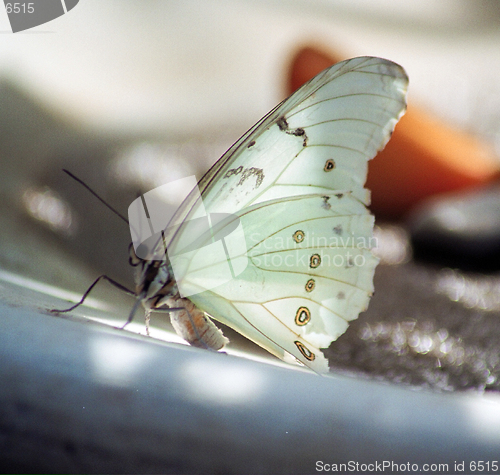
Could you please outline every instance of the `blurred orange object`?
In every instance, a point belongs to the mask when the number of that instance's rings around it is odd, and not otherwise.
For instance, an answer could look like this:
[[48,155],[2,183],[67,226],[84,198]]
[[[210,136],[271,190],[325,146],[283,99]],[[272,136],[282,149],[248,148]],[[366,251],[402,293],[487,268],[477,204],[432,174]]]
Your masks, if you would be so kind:
[[[432,195],[482,185],[500,176],[500,159],[495,156],[491,147],[470,135],[446,124],[410,103],[406,113],[398,124],[391,139],[383,151],[370,163],[367,184],[372,194],[371,208],[376,216],[387,218],[396,218],[401,216],[419,201]],[[291,93],[308,80],[324,69],[342,59],[310,47],[302,48],[293,58],[288,75],[287,92]]]

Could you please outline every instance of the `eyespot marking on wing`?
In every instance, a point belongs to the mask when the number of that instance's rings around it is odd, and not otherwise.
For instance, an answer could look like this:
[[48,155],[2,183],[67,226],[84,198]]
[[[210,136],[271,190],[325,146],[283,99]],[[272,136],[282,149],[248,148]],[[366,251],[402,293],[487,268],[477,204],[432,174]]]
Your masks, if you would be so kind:
[[303,231],[299,230],[298,230],[293,234],[293,238],[296,243],[300,243],[304,240],[305,236],[305,234]]
[[315,280],[313,279],[309,279],[306,284],[305,287],[306,292],[311,292],[314,290],[315,286]]
[[315,254],[311,256],[310,261],[310,267],[313,268],[318,268],[321,263],[321,258],[319,254]]
[[294,343],[297,347],[301,353],[307,360],[312,361],[315,359],[315,355],[304,345],[299,341],[294,341]]
[[296,313],[295,320],[296,325],[300,326],[304,326],[305,325],[311,320],[311,316],[310,311],[307,307],[300,307],[297,311]]
[[335,167],[335,162],[333,159],[329,159],[325,162],[324,171],[327,172],[328,172],[334,169]]

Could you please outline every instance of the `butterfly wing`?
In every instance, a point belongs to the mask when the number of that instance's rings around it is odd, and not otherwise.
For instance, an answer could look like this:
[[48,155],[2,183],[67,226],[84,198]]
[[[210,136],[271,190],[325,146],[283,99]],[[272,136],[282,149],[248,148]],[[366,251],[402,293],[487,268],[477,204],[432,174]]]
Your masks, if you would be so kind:
[[[218,320],[230,326],[282,359],[289,353],[318,372],[328,371],[327,363],[319,348],[326,347],[346,330],[348,322],[367,306],[373,287],[373,275],[377,260],[371,255],[373,220],[365,206],[369,201],[368,191],[364,188],[368,161],[385,146],[397,121],[404,112],[407,78],[403,69],[394,63],[380,58],[360,57],[339,63],[324,71],[303,86],[275,108],[237,141],[200,181],[201,199],[194,193],[188,197],[173,218],[172,223],[187,223],[206,213],[232,214],[219,225],[219,236],[241,224],[243,248],[236,246],[230,260],[243,271],[227,280],[228,259],[206,262],[207,250],[198,242],[198,248],[184,255],[185,269],[180,287],[188,290],[189,298],[199,307]],[[166,239],[169,254],[174,254],[192,240],[192,229],[188,226],[171,226]]]

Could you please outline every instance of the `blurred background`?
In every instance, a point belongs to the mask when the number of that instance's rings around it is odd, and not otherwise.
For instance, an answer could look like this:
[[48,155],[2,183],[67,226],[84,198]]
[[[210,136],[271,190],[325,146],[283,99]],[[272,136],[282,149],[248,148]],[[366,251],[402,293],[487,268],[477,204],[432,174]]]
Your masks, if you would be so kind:
[[[370,307],[326,353],[334,370],[441,390],[499,389],[500,296],[500,194],[496,184],[500,163],[500,4],[495,0],[423,0],[415,3],[402,0],[317,0],[257,1],[81,0],[72,11],[48,23],[12,35],[6,12],[0,7],[0,250],[1,297],[10,304],[34,306],[44,312],[77,300],[98,275],[105,274],[132,289],[133,281],[128,262],[129,228],[61,170],[65,167],[85,181],[123,215],[138,193],[194,172],[199,177],[250,126],[301,83],[335,61],[363,54],[385,57],[401,64],[410,76],[409,109],[384,154],[371,162],[368,186],[372,192],[382,262],[376,273],[375,294]],[[79,314],[122,324],[134,300],[103,282]],[[152,324],[169,333],[168,317],[158,314]],[[250,349],[251,345],[229,332],[237,348]],[[141,317],[132,329],[143,331]],[[158,338],[173,338],[162,332]]]

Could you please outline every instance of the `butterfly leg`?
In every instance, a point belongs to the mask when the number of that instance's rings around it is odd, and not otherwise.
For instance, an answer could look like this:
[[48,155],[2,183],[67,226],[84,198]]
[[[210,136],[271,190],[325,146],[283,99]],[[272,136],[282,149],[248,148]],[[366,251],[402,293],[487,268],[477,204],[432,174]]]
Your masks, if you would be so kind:
[[146,335],[149,336],[150,336],[150,317],[151,311],[149,310],[145,312],[145,319]]
[[83,304],[85,300],[93,289],[102,279],[106,280],[114,286],[121,290],[130,295],[134,295],[135,297],[135,292],[133,292],[109,277],[105,275],[101,275],[92,283],[83,295],[80,301],[74,305],[66,309],[53,309],[49,311],[56,314],[69,312],[73,310]]

